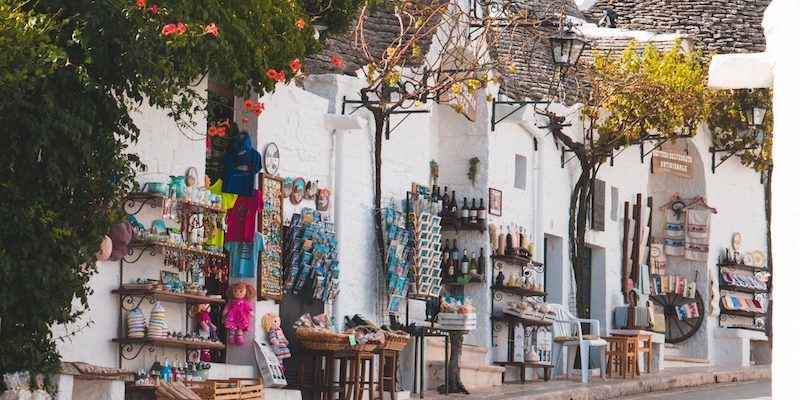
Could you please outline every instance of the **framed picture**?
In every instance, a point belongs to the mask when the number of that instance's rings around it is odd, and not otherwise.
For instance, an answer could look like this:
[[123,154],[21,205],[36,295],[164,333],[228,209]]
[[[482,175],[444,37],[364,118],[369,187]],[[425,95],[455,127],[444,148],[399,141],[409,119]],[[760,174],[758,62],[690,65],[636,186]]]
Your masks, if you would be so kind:
[[502,216],[502,191],[493,188],[489,188],[489,214],[497,216]]
[[170,283],[175,282],[180,283],[181,281],[179,276],[177,272],[170,271],[166,271],[162,270],[160,273],[161,281],[162,284],[169,285]]

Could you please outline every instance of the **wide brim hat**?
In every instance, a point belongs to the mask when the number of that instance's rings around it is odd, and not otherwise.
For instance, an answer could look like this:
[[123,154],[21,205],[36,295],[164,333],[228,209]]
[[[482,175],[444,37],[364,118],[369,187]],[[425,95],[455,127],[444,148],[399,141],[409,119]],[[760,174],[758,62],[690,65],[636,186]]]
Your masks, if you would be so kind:
[[110,256],[108,257],[108,261],[119,261],[127,254],[133,237],[133,232],[131,224],[127,221],[113,227],[109,233],[112,244],[112,250]]
[[97,261],[104,261],[108,260],[110,256],[113,249],[113,242],[109,236],[105,235],[100,245],[100,248],[96,254]]

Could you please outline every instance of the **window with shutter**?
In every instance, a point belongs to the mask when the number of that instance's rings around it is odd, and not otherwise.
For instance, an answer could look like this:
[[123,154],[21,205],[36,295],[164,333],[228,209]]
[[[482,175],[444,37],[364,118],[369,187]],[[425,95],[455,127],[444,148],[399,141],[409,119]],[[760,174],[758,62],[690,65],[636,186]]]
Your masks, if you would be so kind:
[[591,214],[591,229],[598,231],[604,231],[605,221],[605,181],[595,179],[594,186],[592,203]]

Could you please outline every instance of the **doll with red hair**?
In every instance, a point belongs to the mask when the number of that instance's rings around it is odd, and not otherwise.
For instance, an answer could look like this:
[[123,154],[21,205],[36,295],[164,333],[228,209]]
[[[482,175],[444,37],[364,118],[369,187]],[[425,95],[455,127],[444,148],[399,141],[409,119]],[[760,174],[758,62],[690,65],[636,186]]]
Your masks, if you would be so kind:
[[242,282],[229,285],[227,292],[227,296],[228,300],[223,310],[225,326],[228,331],[228,343],[241,345],[244,344],[244,337],[243,332],[249,330],[250,326],[250,321],[254,314],[254,310],[251,303],[256,295],[255,289],[251,285]]

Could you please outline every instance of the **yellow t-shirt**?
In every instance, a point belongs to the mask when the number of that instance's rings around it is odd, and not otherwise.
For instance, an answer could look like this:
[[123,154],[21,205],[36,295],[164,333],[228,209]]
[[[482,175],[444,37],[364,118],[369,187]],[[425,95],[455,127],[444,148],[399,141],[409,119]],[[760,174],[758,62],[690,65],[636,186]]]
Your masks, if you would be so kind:
[[[211,192],[222,197],[222,208],[226,211],[234,206],[238,196],[237,194],[225,193],[222,192],[222,180],[218,179],[214,184],[208,187]],[[207,244],[212,245],[222,248],[224,244],[224,232],[221,228],[216,230],[216,234],[209,238]],[[225,216],[223,212],[221,216],[223,221]]]

